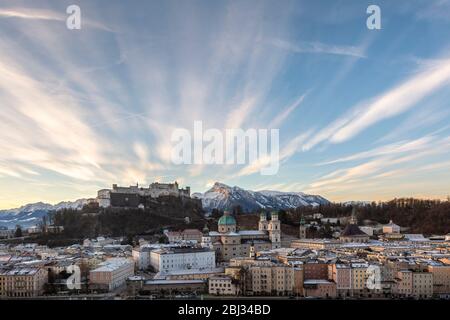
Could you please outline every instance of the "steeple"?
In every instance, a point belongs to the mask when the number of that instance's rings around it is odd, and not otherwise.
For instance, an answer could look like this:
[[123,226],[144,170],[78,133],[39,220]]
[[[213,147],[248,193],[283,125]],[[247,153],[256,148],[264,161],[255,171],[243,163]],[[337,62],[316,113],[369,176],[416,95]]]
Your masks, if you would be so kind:
[[209,229],[207,223],[205,223],[205,225],[203,229],[203,234],[209,234]]
[[358,223],[356,216],[356,210],[354,206],[352,209],[352,213],[350,221],[350,225],[351,224],[357,225]]
[[267,220],[267,216],[266,212],[261,212],[260,215],[260,221],[265,221]]
[[299,234],[299,238],[302,239],[306,239],[306,225],[305,220],[303,215],[302,213],[300,219]]
[[305,220],[302,212],[300,219],[300,225],[305,225]]

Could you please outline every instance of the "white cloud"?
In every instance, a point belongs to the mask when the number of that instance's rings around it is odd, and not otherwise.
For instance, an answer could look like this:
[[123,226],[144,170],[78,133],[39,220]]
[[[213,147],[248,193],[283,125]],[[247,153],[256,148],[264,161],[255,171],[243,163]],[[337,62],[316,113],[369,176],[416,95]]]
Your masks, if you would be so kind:
[[329,54],[338,55],[351,56],[359,58],[366,58],[365,49],[362,47],[353,46],[331,45],[319,42],[298,42],[294,43],[279,39],[266,40],[267,43],[276,47],[282,49],[296,53],[308,53]]
[[[30,20],[34,20],[55,21],[65,22],[68,16],[65,12],[61,13],[52,10],[35,8],[0,8],[0,17],[7,18],[14,18]],[[87,26],[91,27],[105,31],[113,32],[112,29],[96,21],[91,20],[83,16],[82,17],[82,26]]]
[[65,21],[66,17],[64,14],[49,10],[42,9],[20,8],[0,8],[0,17],[9,18],[17,18],[35,20],[40,20],[61,21]]
[[233,129],[242,128],[242,127],[246,120],[251,114],[253,110],[256,106],[257,98],[255,97],[251,97],[246,99],[230,112],[227,118],[226,125],[225,129]]
[[360,152],[352,155],[321,163],[319,165],[333,164],[335,163],[351,161],[385,155],[390,155],[420,150],[429,147],[431,143],[433,143],[436,137],[430,136],[426,136],[415,140],[406,141],[402,141],[386,145],[373,149],[366,151]]
[[350,139],[362,131],[374,124],[380,121],[397,115],[404,112],[412,107],[428,95],[445,85],[448,85],[450,81],[450,60],[445,60],[444,62],[417,75],[391,90],[374,99],[367,104],[361,107],[360,112],[352,118],[348,120],[346,124],[341,127],[330,137],[330,141],[334,143],[339,143]]
[[341,143],[350,139],[362,131],[382,120],[396,116],[408,110],[423,99],[437,90],[450,83],[450,60],[447,59],[440,63],[424,70],[394,88],[367,102],[360,103],[345,114],[317,133],[303,146],[303,150],[307,151],[322,142],[327,141],[334,143]]
[[355,189],[361,189],[365,187],[369,180],[374,184],[382,185],[388,183],[386,178],[407,178],[421,171],[442,168],[438,163],[432,166],[426,165],[419,165],[421,160],[429,162],[436,162],[435,156],[441,156],[450,153],[450,137],[437,138],[428,136],[403,144],[394,144],[379,148],[373,151],[362,152],[357,154],[339,159],[328,163],[340,162],[370,158],[374,159],[345,168],[339,168],[323,176],[309,184],[307,190],[310,192],[317,192],[321,193],[336,189],[343,190],[351,187]]
[[305,93],[298,98],[289,106],[282,110],[279,114],[275,116],[273,120],[269,123],[268,128],[279,128],[279,127],[295,109],[297,109],[302,103],[307,94],[308,93]]

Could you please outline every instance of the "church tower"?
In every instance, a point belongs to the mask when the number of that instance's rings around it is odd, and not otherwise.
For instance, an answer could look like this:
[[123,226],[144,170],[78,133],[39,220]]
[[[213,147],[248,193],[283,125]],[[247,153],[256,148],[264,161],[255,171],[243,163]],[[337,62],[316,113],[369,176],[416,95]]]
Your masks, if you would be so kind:
[[271,219],[268,225],[269,235],[269,237],[272,243],[272,249],[280,248],[281,246],[281,223],[278,218],[278,213],[276,212],[272,212],[271,215]]
[[351,218],[349,223],[353,225],[357,225],[358,223],[356,215],[356,211],[354,207],[353,206],[352,211]]
[[256,259],[256,253],[254,245],[254,244],[252,241],[250,248],[249,257],[252,259]]
[[267,217],[265,212],[263,212],[260,214],[260,218],[258,227],[259,231],[267,231],[268,229],[268,224]]
[[300,220],[299,235],[300,240],[301,239],[306,239],[306,224],[302,213]]

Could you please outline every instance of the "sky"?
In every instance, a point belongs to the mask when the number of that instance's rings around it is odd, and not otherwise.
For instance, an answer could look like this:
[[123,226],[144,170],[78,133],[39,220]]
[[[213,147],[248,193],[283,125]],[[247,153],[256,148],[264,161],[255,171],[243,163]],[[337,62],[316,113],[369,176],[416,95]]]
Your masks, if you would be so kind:
[[[0,210],[38,201],[53,203],[95,196],[97,191],[114,183],[125,185],[175,181],[203,193],[216,181],[253,190],[299,191],[321,195],[332,201],[363,200],[386,200],[399,197],[447,198],[450,188],[450,0],[372,1],[357,0],[335,1],[199,1],[105,1],[15,1],[0,0]],[[280,129],[280,167],[277,175],[260,175],[257,162],[240,165],[176,165],[171,162],[171,134],[176,127],[192,130],[194,121],[202,121],[204,128]],[[81,30],[68,30],[66,8],[74,3],[81,8]],[[366,8],[373,3],[381,8],[381,30],[368,30]]]

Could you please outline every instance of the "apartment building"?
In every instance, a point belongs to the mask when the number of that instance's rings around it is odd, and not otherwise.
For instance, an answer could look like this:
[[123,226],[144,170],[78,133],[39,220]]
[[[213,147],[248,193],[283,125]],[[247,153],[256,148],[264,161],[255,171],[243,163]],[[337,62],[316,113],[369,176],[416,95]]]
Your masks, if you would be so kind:
[[122,286],[126,284],[127,278],[134,275],[134,263],[132,260],[124,258],[111,258],[102,263],[99,264],[99,267],[91,271],[90,272],[89,277],[90,289],[98,289],[111,291]]
[[433,274],[428,272],[423,272],[415,271],[417,272],[413,272],[413,283],[412,281],[413,289],[413,296],[417,298],[431,298],[433,295]]
[[146,270],[150,265],[150,254],[153,249],[154,251],[154,248],[143,246],[132,250],[132,257],[134,261],[137,268],[137,269],[142,270]]
[[330,281],[322,279],[312,279],[304,281],[304,295],[308,297],[332,298],[337,297],[336,284],[334,281]]
[[294,268],[283,265],[276,265],[271,263],[270,265],[262,266],[250,266],[247,271],[249,280],[246,287],[247,294],[252,295],[285,295],[292,294],[294,285]]
[[352,288],[352,267],[348,264],[330,264],[328,267],[329,275],[329,279],[334,281],[336,284],[336,292],[337,296],[342,297],[350,296]]
[[311,261],[307,261],[303,266],[304,270],[304,278],[305,280],[312,279],[324,279],[324,280],[328,279],[328,264],[324,262],[323,262],[315,260]]
[[367,263],[352,263],[351,266],[351,271],[352,295],[355,296],[364,296],[367,292],[367,276],[368,278],[367,270],[369,266]]
[[203,240],[202,239],[203,233],[200,231],[196,229],[186,229],[182,231],[169,231],[167,234],[167,238],[168,236],[169,243],[177,243],[183,241],[195,241],[199,243]]
[[41,295],[44,290],[44,286],[48,281],[48,273],[45,268],[35,267],[26,268],[22,267],[16,267],[8,270],[0,270],[0,297],[6,298],[7,297],[17,298],[28,297],[35,297]]
[[[237,258],[230,261],[230,267],[225,268],[225,274],[229,275],[240,282],[241,286],[241,290],[244,295],[288,295],[294,293],[295,281],[295,268],[292,266],[280,263],[273,262],[267,259]],[[303,270],[297,268],[300,274],[297,274],[297,278],[303,278],[302,274]]]
[[208,290],[209,294],[216,295],[240,295],[240,289],[238,283],[232,277],[225,275],[217,275],[209,278],[208,281]]
[[436,296],[450,294],[450,265],[446,265],[441,263],[433,263],[428,265],[427,269],[433,276],[433,294],[438,295]]
[[304,294],[303,286],[304,280],[304,272],[303,267],[302,265],[298,265],[293,268],[294,272],[294,291],[293,293],[298,296],[303,296]]
[[400,270],[397,275],[394,286],[392,291],[395,296],[400,297],[411,297],[418,298],[422,299],[431,298],[433,294],[433,274],[429,272],[426,272],[414,270]]

